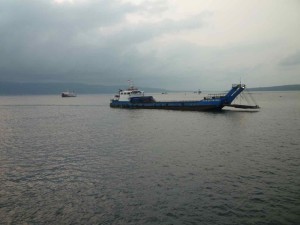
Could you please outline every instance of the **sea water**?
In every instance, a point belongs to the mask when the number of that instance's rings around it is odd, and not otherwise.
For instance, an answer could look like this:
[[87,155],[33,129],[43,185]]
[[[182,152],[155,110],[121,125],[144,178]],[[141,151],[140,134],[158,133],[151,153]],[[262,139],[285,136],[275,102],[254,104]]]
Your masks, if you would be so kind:
[[[137,109],[136,110],[109,108],[110,95],[79,95],[75,98],[62,98],[58,96],[0,96],[0,224],[246,224],[300,224],[300,92],[258,92],[253,95],[261,107],[260,112],[223,110],[222,112],[197,112]],[[156,98],[174,99],[203,97],[190,93],[178,93],[165,95],[156,94]]]

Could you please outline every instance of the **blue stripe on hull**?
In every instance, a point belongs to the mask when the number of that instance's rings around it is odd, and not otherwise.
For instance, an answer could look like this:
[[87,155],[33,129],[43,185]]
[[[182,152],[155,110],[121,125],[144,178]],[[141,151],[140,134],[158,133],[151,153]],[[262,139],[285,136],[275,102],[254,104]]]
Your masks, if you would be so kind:
[[178,110],[199,111],[217,110],[221,110],[223,107],[223,103],[222,105],[221,101],[215,100],[217,101],[201,101],[181,102],[164,102],[144,103],[132,103],[128,102],[112,101],[110,105],[111,107],[116,108],[121,108],[140,109],[159,109]]

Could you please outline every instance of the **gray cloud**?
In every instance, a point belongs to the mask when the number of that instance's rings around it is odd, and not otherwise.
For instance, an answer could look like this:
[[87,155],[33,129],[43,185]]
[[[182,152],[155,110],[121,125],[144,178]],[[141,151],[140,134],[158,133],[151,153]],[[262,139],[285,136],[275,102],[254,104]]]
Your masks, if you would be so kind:
[[[195,32],[201,37],[201,33],[207,35],[214,25],[212,21],[207,22],[207,18],[213,17],[216,12],[199,11],[188,16],[171,19],[164,14],[169,10],[167,3],[163,1],[148,1],[138,5],[112,0],[96,0],[73,4],[55,4],[51,1],[29,0],[0,0],[0,81],[45,82],[74,82],[108,84],[120,84],[129,79],[133,79],[139,85],[174,89],[212,87],[220,88],[238,80],[241,74],[250,71],[255,75],[255,82],[263,75],[268,82],[276,72],[272,71],[268,67],[272,58],[274,46],[282,44],[273,41],[249,42],[226,46],[208,46],[205,41],[199,44],[189,40],[189,34]],[[299,62],[299,53],[285,59],[281,63],[282,67]],[[140,22],[132,23],[128,22],[128,15],[139,18],[143,18]],[[211,35],[223,35],[215,32]]]
[[[0,28],[1,42],[0,52],[1,69],[5,71],[7,76],[13,79],[16,73],[15,79],[23,79],[18,75],[24,72],[25,79],[29,79],[33,74],[37,74],[35,79],[42,78],[48,74],[66,73],[81,61],[91,62],[86,58],[88,48],[82,52],[85,43],[77,43],[73,40],[79,35],[91,32],[99,27],[117,23],[122,20],[127,13],[133,11],[135,7],[128,5],[118,5],[113,1],[94,1],[90,4],[61,6],[55,5],[48,2],[40,1],[2,1],[1,6]],[[93,51],[87,55],[94,55]]]
[[300,65],[300,51],[298,52],[293,54],[288,56],[289,57],[284,58],[280,63],[281,66],[293,66]]
[[157,3],[150,5],[145,3],[140,5],[121,4],[116,1],[93,1],[87,4],[80,4],[58,5],[48,2],[35,0],[27,1],[16,1],[1,1],[0,33],[1,37],[0,56],[0,64],[1,80],[18,81],[69,81],[111,83],[130,77],[138,77],[142,70],[139,66],[145,58],[155,64],[155,59],[148,56],[143,56],[137,51],[135,46],[139,43],[147,41],[163,34],[201,27],[201,16],[176,21],[170,20],[154,23],[130,25],[125,25],[113,35],[102,35],[100,30],[123,24],[125,16],[129,13],[137,12],[152,13],[157,9],[157,13],[162,13],[166,6]]

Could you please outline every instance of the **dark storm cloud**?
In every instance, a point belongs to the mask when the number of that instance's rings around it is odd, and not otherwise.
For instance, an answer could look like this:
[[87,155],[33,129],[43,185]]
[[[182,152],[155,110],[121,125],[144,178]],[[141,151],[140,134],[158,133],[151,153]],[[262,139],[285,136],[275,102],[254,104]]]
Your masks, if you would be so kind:
[[[92,33],[96,29],[102,26],[107,26],[117,23],[123,19],[126,13],[134,11],[136,7],[126,4],[119,5],[114,1],[93,1],[88,4],[77,4],[59,5],[43,1],[29,1],[1,1],[0,22],[1,48],[0,46],[1,75],[2,79],[6,77],[15,80],[29,79],[36,76],[36,79],[43,79],[43,75],[51,79],[55,79],[54,75],[59,73],[66,74],[81,60],[87,61],[88,65],[91,60],[84,57],[88,54],[81,50],[82,46],[86,43],[78,43],[75,41],[77,36]],[[91,52],[92,56],[95,53]]]
[[[165,33],[178,32],[184,29],[195,29],[201,25],[201,16],[178,21],[164,20],[158,23],[139,24],[127,26],[124,20],[127,14],[136,12],[151,13],[155,11],[159,14],[164,11],[165,5],[156,3],[151,5],[145,3],[140,5],[122,4],[117,1],[92,1],[87,3],[69,4],[55,4],[49,1],[32,0],[28,1],[17,0],[7,1],[0,0],[1,5],[0,12],[0,34],[1,38],[0,55],[0,80],[17,81],[36,81],[40,82],[47,81],[68,81],[108,83],[112,83],[117,81],[139,76],[142,70],[139,66],[142,60],[146,58],[154,63],[155,59],[149,56],[141,56],[133,45],[150,40]],[[112,35],[105,35],[106,31],[120,25],[122,27]],[[104,29],[104,34],[100,32]]]

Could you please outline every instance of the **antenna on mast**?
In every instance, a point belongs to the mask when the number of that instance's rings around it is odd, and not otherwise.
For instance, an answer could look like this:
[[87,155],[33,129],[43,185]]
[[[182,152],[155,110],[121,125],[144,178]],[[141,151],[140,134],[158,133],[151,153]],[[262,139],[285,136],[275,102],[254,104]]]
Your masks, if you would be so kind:
[[129,85],[129,89],[134,89],[134,84],[132,80],[128,80]]

